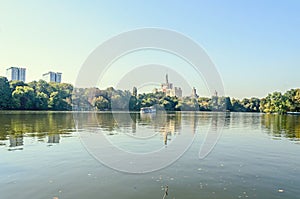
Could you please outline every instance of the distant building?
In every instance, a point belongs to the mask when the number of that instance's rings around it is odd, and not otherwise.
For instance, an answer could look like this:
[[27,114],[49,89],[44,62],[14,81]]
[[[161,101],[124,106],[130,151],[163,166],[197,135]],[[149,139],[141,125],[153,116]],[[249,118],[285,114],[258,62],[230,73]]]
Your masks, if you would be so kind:
[[196,89],[194,86],[192,89],[191,97],[194,98],[198,98],[199,97],[196,91]]
[[171,83],[169,83],[168,78],[168,74],[166,74],[166,83],[162,83],[161,86],[161,88],[163,92],[168,92],[166,91],[173,88],[173,84]]
[[[162,89],[158,90],[164,92],[167,96],[171,96],[182,97],[182,91],[180,87],[173,87],[173,83],[170,83],[168,79],[168,74],[166,74],[166,82],[161,84],[161,88]],[[158,91],[157,89],[156,91]]]
[[16,80],[25,82],[26,72],[26,68],[15,67],[11,67],[6,70],[7,78],[9,81],[13,81]]
[[43,80],[47,81],[48,82],[52,82],[61,83],[61,79],[62,73],[56,72],[51,72],[50,70],[50,72],[43,74]]
[[136,97],[137,95],[137,88],[135,87],[133,87],[132,95]]
[[182,97],[182,91],[181,87],[176,87],[175,86],[174,91],[175,96],[180,97]]
[[183,97],[182,96],[182,91],[180,87],[174,87],[173,89],[169,89],[166,91],[166,95],[169,96]]
[[218,93],[215,89],[214,96],[217,97],[218,97]]

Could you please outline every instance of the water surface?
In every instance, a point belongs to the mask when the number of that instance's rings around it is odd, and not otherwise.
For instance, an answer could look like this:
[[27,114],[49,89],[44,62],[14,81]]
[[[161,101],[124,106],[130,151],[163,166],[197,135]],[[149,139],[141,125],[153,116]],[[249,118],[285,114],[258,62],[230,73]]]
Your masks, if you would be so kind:
[[[87,198],[92,199],[101,198],[152,198],[162,198],[164,194],[163,187],[169,185],[169,194],[167,198],[263,198],[298,198],[300,192],[298,188],[300,183],[300,116],[287,116],[243,113],[212,113],[208,112],[159,114],[150,116],[145,116],[138,113],[131,113],[129,118],[123,113],[101,113],[93,114],[85,113],[80,115],[81,126],[75,123],[71,112],[10,112],[2,111],[0,115],[0,198],[12,198],[16,199],[33,198],[57,198],[78,199]],[[122,149],[139,153],[148,152],[152,150],[170,146],[175,139],[196,138],[186,153],[171,165],[163,169],[145,174],[131,174],[119,172],[105,166],[90,155],[82,144],[75,129],[76,124],[80,131],[86,133],[96,129],[106,135],[110,141]],[[208,129],[217,129],[221,118],[225,121],[222,135],[211,153],[204,159],[198,159],[200,147],[207,135]],[[137,137],[145,139],[133,139]]]

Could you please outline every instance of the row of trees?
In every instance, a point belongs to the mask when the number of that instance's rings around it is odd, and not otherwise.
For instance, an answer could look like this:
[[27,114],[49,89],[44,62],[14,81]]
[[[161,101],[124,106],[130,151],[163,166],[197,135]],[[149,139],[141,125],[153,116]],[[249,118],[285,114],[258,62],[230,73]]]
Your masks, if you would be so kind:
[[73,107],[78,110],[91,110],[96,109],[102,111],[114,110],[115,111],[122,110],[139,111],[143,107],[155,106],[157,110],[176,111],[225,111],[248,112],[260,112],[260,99],[256,98],[246,99],[241,100],[233,99],[232,100],[228,97],[219,97],[215,96],[211,98],[199,97],[201,98],[186,97],[180,98],[167,96],[162,92],[137,94],[134,90],[132,94],[128,91],[115,90],[114,88],[110,87],[105,90],[101,90],[97,88],[82,88],[74,90],[73,101]]
[[262,99],[260,104],[260,108],[262,112],[269,113],[278,113],[283,114],[287,112],[300,112],[300,89],[292,89],[283,94],[279,92],[275,92]]
[[71,84],[61,83],[48,83],[42,80],[31,82],[27,84],[20,81],[13,81],[9,82],[5,77],[0,77],[0,109],[13,110],[71,110],[72,108],[76,110],[98,110],[102,111],[119,110],[139,111],[143,107],[155,106],[158,109],[169,111],[223,111],[246,112],[284,113],[289,112],[300,112],[300,89],[292,89],[283,94],[279,92],[275,92],[262,99],[254,98],[240,100],[227,97],[222,97],[214,96],[210,98],[202,97],[197,98],[191,97],[186,97],[180,98],[167,96],[162,92],[137,94],[137,90],[135,88],[132,93],[128,91],[117,90],[111,87],[104,90],[97,88],[76,88],[75,90]]
[[27,84],[21,81],[14,81],[8,82],[7,78],[3,77],[0,77],[0,109],[13,110],[72,110],[71,96],[72,98],[73,87],[71,84],[61,83],[48,83],[44,80],[34,81]]

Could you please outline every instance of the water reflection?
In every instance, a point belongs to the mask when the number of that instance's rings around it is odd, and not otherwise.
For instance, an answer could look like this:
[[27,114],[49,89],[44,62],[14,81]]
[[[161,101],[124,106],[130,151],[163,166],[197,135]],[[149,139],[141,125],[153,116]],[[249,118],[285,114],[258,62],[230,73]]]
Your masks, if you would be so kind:
[[[146,138],[153,135],[148,132],[155,132],[160,136],[160,140],[163,145],[168,145],[172,138],[183,133],[188,133],[195,134],[200,127],[205,126],[211,126],[213,131],[219,128],[219,120],[225,120],[224,127],[230,129],[238,128],[243,129],[253,129],[264,128],[268,134],[277,137],[286,137],[292,140],[300,140],[300,116],[288,115],[253,114],[241,113],[223,113],[201,112],[175,112],[177,113],[161,114],[119,113],[77,113],[76,116],[80,122],[78,129],[98,129],[110,136],[114,136],[122,134],[142,138]],[[22,150],[25,143],[24,138],[33,138],[40,142],[44,142],[50,144],[55,144],[60,143],[63,138],[75,131],[75,126],[72,112],[38,112],[2,111],[0,114],[0,147],[5,146],[11,148],[8,150]]]
[[[163,139],[163,142],[166,146],[169,140],[170,141],[173,136],[180,134],[182,126],[181,113],[177,113],[165,114],[151,114],[129,113],[77,113],[76,117],[79,122],[77,128],[83,130],[87,129],[92,130],[99,129],[107,135],[110,136],[114,136],[122,134],[126,134],[130,136],[134,136],[136,138],[149,138],[153,136],[157,133],[161,135]],[[196,124],[192,123],[192,128],[196,129]]]
[[262,125],[266,129],[268,133],[275,137],[284,137],[288,138],[292,140],[299,140],[300,138],[300,116],[292,115],[281,115],[267,114],[263,114],[262,117],[261,121]]
[[9,147],[12,147],[23,146],[23,137],[22,136],[18,137],[16,137],[12,135],[10,137],[9,135],[9,140],[10,144]]
[[60,139],[60,135],[58,134],[51,134],[49,135],[48,136],[48,143],[59,143]]
[[[24,143],[24,137],[35,138],[39,141],[50,143],[60,143],[60,134],[69,134],[74,130],[74,126],[73,117],[71,113],[47,112],[33,112],[5,111],[0,113],[0,141],[2,146],[7,146],[11,148],[8,150],[22,150]],[[43,140],[48,138],[48,142]]]

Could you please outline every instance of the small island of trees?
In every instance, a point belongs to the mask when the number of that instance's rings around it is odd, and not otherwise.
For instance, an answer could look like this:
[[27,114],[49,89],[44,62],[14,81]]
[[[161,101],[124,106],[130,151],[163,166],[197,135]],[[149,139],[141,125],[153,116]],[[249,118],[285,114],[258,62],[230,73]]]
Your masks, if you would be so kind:
[[59,110],[64,111],[73,110],[97,110],[101,111],[122,110],[138,111],[143,107],[156,106],[156,108],[168,111],[193,111],[197,110],[204,111],[221,111],[244,112],[252,112],[275,113],[284,114],[288,112],[300,112],[300,89],[292,89],[283,94],[279,92],[272,93],[261,99],[253,97],[249,99],[245,98],[241,100],[228,97],[224,97],[212,96],[211,98],[203,97],[184,97],[180,98],[167,96],[162,92],[137,94],[136,89],[132,92],[119,90],[110,87],[104,90],[97,88],[74,88],[73,85],[66,83],[49,83],[43,80],[35,81],[29,83],[25,83],[21,81],[8,81],[6,77],[0,77],[0,110]]

